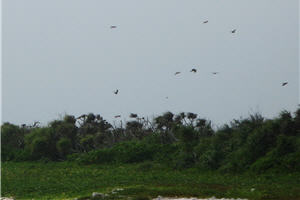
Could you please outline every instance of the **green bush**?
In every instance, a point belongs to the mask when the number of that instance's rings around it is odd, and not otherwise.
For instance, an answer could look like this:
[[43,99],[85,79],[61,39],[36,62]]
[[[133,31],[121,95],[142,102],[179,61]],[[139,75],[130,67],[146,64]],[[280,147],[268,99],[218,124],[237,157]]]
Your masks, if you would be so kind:
[[57,159],[58,157],[58,153],[56,147],[56,141],[54,135],[53,129],[51,128],[36,128],[29,134],[25,136],[25,149],[30,152],[31,158],[31,159],[36,160],[43,158],[41,157],[49,158],[53,160]]
[[130,163],[141,162],[149,160],[153,160],[155,156],[155,154],[158,150],[158,145],[148,144],[136,141],[129,141],[131,142],[126,142],[120,143],[114,146],[113,149],[117,157],[117,161],[124,163]]
[[58,151],[63,158],[68,154],[71,152],[72,147],[72,143],[70,139],[66,138],[62,138],[56,143],[56,147]]

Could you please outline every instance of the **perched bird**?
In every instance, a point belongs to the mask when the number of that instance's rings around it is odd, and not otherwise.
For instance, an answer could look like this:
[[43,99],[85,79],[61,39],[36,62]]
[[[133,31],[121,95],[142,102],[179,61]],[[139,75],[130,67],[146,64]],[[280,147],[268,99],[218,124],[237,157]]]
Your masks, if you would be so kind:
[[220,72],[212,72],[212,74],[216,75],[217,74]]
[[117,26],[113,25],[109,27],[112,29],[117,28]]
[[283,81],[282,86],[284,86],[288,84],[288,82],[284,82]]
[[117,118],[120,118],[122,116],[120,115],[117,115],[113,117]]
[[203,24],[208,23],[208,20],[207,20],[203,22]]
[[194,68],[189,72],[193,72],[196,73],[198,71]]
[[119,90],[117,89],[118,90],[114,91],[114,94],[118,94]]
[[237,32],[236,31],[236,29],[234,29],[230,32],[233,33]]
[[139,116],[137,114],[131,113],[130,116],[130,118],[137,118]]
[[182,72],[176,72],[175,75],[177,75],[181,73]]

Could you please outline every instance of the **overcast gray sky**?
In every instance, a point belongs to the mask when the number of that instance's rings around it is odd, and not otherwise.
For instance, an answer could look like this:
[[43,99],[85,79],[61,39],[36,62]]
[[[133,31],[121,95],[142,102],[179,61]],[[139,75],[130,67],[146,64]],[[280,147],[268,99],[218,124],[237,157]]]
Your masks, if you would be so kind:
[[[149,1],[131,0],[25,0],[3,0],[2,13],[2,120],[18,124],[31,123],[36,120],[46,123],[66,113],[76,116],[91,112],[99,114],[111,122],[114,115],[120,114],[125,119],[131,112],[150,117],[168,111],[176,113],[183,111],[196,113],[211,120],[218,125],[254,112],[259,112],[267,117],[273,117],[284,109],[294,112],[299,101],[299,70],[298,66],[299,24],[299,0],[191,0],[153,0]],[[198,70],[196,74],[189,72],[193,67]],[[119,89],[119,95],[113,95],[114,89]],[[289,82],[284,88],[280,85],[285,81]],[[173,76],[176,71],[183,72],[177,76]],[[117,29],[110,29],[110,25],[116,25]],[[215,71],[221,72],[215,76],[211,74]],[[238,29],[234,35],[230,32],[234,29]],[[210,21],[206,25],[202,22],[206,20]]]

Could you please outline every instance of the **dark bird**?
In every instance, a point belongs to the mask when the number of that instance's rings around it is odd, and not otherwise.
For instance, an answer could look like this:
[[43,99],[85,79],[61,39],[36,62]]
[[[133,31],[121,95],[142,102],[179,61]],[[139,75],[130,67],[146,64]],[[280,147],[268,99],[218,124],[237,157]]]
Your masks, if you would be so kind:
[[117,28],[117,26],[113,25],[109,27],[112,29]]
[[137,118],[139,116],[137,114],[131,113],[130,116],[130,118]]
[[176,72],[175,75],[177,75],[181,73],[182,72]]
[[204,24],[208,23],[208,20],[207,20],[202,23]]
[[232,33],[236,33],[236,29],[234,29],[230,32]]
[[283,81],[282,86],[284,86],[288,84],[288,82],[284,82]]
[[120,115],[117,115],[113,117],[117,118],[120,118],[122,116]]
[[118,94],[119,90],[117,89],[118,90],[114,91],[114,94]]
[[212,74],[216,75],[217,74],[220,72],[212,72]]
[[192,72],[196,73],[197,71],[197,70],[193,68],[190,72]]

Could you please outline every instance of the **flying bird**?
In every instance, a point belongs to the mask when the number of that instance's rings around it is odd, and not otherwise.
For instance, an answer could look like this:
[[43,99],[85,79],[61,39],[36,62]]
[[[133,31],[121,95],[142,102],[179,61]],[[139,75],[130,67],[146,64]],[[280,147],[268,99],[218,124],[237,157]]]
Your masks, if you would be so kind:
[[181,73],[182,72],[176,72],[175,75],[177,75]]
[[204,24],[208,23],[208,20],[207,20],[202,23]]
[[113,117],[117,118],[120,118],[122,116],[120,115],[117,115]]
[[282,86],[284,86],[288,84],[288,82],[284,82],[283,81]]
[[117,26],[113,25],[109,27],[112,29],[117,28]]
[[196,73],[198,71],[194,68],[189,72],[193,72]]
[[236,29],[234,29],[230,32],[232,33],[236,33]]
[[212,74],[216,75],[217,74],[220,72],[212,72]]
[[114,94],[118,94],[119,90],[117,89],[118,90],[114,91]]

